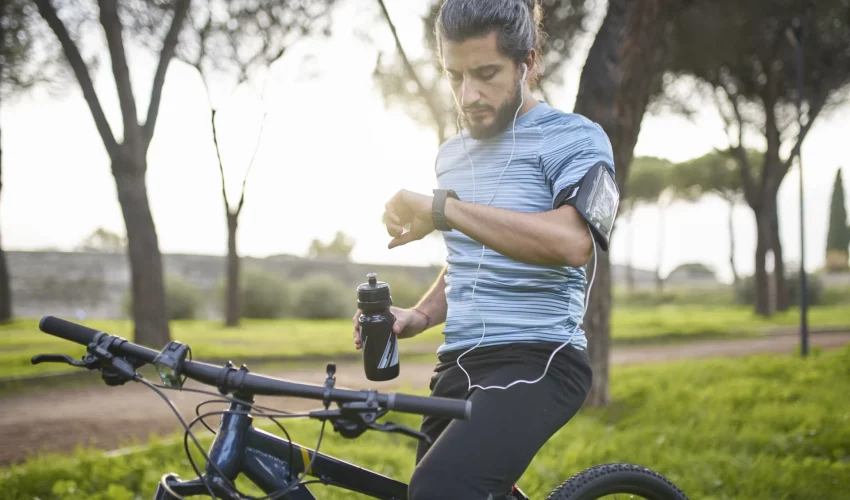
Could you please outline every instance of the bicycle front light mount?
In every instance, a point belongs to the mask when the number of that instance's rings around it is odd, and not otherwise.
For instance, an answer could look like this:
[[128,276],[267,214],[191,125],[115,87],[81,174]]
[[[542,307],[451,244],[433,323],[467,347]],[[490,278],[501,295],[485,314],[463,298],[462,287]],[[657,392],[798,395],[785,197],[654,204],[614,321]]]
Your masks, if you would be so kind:
[[164,385],[173,388],[182,388],[183,363],[189,350],[188,346],[176,341],[171,341],[166,346],[154,359],[154,365]]

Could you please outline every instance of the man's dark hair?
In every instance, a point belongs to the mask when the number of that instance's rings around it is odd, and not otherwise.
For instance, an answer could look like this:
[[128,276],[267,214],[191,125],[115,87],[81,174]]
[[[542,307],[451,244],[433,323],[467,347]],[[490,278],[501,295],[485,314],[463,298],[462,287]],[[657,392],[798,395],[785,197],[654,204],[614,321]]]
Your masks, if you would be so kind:
[[535,68],[530,70],[527,80],[530,86],[534,86],[543,70],[542,46],[545,35],[542,29],[542,9],[536,0],[446,0],[441,7],[435,23],[435,33],[438,56],[442,62],[442,40],[457,42],[486,35],[496,29],[499,50],[518,64],[524,62],[531,50],[536,48]]

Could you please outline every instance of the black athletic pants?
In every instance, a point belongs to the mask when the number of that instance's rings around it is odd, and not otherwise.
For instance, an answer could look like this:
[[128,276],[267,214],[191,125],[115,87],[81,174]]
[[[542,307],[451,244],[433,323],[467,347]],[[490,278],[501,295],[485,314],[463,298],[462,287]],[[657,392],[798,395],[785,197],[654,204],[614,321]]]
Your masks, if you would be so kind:
[[[582,405],[590,388],[592,375],[587,352],[566,345],[554,357],[545,378],[533,384],[519,383],[505,390],[472,388],[469,392],[467,377],[456,364],[456,359],[464,350],[441,355],[430,384],[433,396],[468,399],[473,402],[470,420],[456,420],[428,417],[423,418],[421,430],[433,439],[433,445],[420,441],[416,458],[417,464],[409,484],[409,500],[459,499],[481,500],[502,498],[519,479],[536,454],[549,438],[572,418]],[[461,365],[472,376],[472,384],[505,386],[518,379],[531,381],[540,377],[551,354],[561,344],[553,343],[537,343],[486,347],[479,347],[461,358]]]

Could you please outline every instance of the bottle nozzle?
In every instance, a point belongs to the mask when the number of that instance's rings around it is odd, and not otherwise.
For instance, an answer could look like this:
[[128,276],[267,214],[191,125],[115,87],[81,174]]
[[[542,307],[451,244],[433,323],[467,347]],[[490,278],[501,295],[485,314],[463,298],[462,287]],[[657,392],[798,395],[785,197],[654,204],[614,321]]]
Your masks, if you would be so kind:
[[370,273],[367,275],[368,281],[369,285],[376,285],[377,283],[377,274],[375,273]]

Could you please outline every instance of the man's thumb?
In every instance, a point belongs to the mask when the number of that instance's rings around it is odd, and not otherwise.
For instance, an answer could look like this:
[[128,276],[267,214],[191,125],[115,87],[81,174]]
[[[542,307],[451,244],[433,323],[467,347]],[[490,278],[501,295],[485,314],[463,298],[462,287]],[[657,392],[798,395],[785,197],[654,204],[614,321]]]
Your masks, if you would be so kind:
[[407,318],[402,316],[396,316],[393,326],[393,332],[397,335],[401,333],[407,325]]

